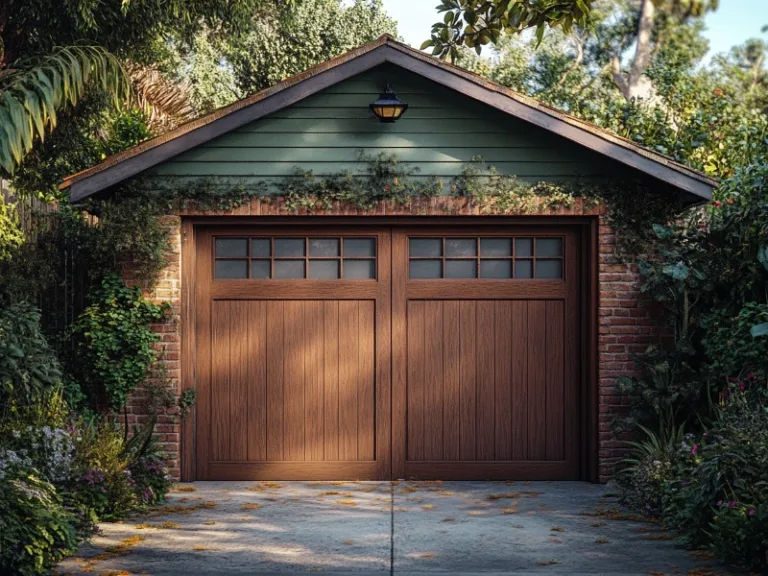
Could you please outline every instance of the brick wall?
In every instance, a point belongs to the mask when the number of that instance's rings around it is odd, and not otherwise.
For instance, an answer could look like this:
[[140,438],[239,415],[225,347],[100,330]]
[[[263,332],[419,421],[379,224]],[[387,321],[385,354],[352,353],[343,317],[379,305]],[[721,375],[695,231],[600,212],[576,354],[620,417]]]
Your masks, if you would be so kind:
[[[636,268],[620,263],[615,254],[615,233],[606,223],[600,208],[588,206],[578,198],[573,206],[552,210],[541,210],[530,216],[597,216],[599,220],[599,301],[598,305],[599,325],[598,369],[599,373],[599,480],[604,483],[612,476],[617,462],[623,455],[622,444],[613,434],[611,424],[614,417],[626,410],[627,402],[614,390],[617,377],[636,373],[632,354],[642,352],[659,334],[651,310],[639,302],[639,274]],[[172,248],[168,258],[169,263],[156,287],[148,296],[156,302],[167,301],[172,305],[172,315],[167,323],[153,327],[161,336],[160,346],[164,349],[168,385],[178,392],[180,384],[181,325],[180,320],[181,298],[181,220],[183,216],[208,215],[252,216],[293,215],[280,200],[262,201],[257,199],[232,211],[221,213],[196,211],[192,209],[164,218]],[[469,200],[444,197],[417,201],[405,206],[383,201],[371,210],[361,210],[354,207],[335,205],[332,209],[312,212],[312,216],[367,215],[428,215],[443,216],[480,215],[481,209]],[[158,439],[165,448],[169,467],[177,478],[180,472],[179,450],[180,424],[178,415],[172,410],[160,415],[157,430]],[[130,422],[143,421],[144,392],[138,390],[129,404]]]

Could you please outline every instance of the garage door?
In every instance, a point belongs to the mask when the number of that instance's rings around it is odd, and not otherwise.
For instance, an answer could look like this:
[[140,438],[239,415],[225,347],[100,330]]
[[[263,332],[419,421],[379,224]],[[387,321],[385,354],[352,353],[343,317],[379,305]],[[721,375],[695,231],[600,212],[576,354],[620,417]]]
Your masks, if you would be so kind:
[[554,229],[422,229],[355,227],[205,227],[197,232],[196,339],[196,470],[198,479],[386,479],[392,477],[561,479],[578,477],[578,271],[577,235]]
[[577,235],[559,230],[507,228],[499,230],[408,230],[394,233],[394,316],[395,422],[404,422],[396,428],[395,471],[397,477],[461,479],[574,479],[578,477],[578,324],[579,320]]

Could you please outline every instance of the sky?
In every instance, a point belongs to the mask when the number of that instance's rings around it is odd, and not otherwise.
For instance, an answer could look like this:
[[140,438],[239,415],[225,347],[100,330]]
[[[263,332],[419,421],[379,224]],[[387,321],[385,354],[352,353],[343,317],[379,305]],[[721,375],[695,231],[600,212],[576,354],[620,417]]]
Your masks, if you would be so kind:
[[[768,0],[720,0],[720,8],[706,17],[707,30],[705,34],[710,41],[710,54],[729,51],[730,47],[742,43],[749,38],[760,37],[768,40],[768,33],[761,33],[761,28],[768,23]],[[419,47],[422,42],[429,37],[430,26],[438,19],[435,7],[439,4],[439,0],[383,0],[383,4],[388,14],[397,21],[399,34],[405,38],[406,42],[415,47]]]

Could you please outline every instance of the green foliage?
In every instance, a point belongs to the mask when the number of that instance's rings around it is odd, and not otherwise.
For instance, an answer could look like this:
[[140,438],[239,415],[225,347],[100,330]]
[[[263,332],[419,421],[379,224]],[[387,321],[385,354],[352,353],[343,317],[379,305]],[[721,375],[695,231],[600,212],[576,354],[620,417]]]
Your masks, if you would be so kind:
[[756,337],[751,333],[754,326],[768,321],[768,305],[764,303],[747,302],[737,315],[732,317],[724,310],[714,310],[706,318],[705,334],[701,344],[707,351],[707,361],[710,372],[717,378],[738,378],[751,373],[768,373],[768,339]]
[[140,499],[134,490],[128,470],[132,458],[126,454],[124,436],[120,428],[105,418],[94,422],[81,422],[78,427],[78,435],[75,445],[72,480],[64,487],[68,500],[74,508],[91,512],[96,517],[103,520],[118,519],[136,507]]
[[711,540],[709,548],[713,553],[729,562],[736,564],[746,563],[754,570],[765,571],[768,567],[768,506],[765,502],[754,505],[739,503],[732,507],[730,503],[723,502],[718,508],[711,522],[708,530]]
[[44,140],[47,128],[55,127],[57,120],[57,111],[66,104],[74,106],[84,96],[87,86],[98,86],[112,95],[116,102],[129,100],[130,94],[130,83],[119,61],[111,54],[98,46],[71,46],[59,49],[45,56],[17,63],[0,78],[0,167],[11,174],[27,152],[33,148],[36,138]]
[[168,307],[153,304],[142,297],[140,289],[127,287],[119,276],[114,275],[106,277],[90,296],[91,303],[80,316],[73,328],[72,336],[76,343],[77,364],[70,367],[94,406],[102,406],[120,412],[129,394],[146,378],[149,369],[158,356],[153,346],[160,338],[150,328],[151,323],[163,321]]
[[2,191],[0,188],[0,262],[9,259],[13,251],[19,248],[24,240],[24,235],[19,226],[19,219],[15,204],[6,203],[3,197]]
[[386,15],[380,0],[357,0],[349,5],[339,0],[303,0],[285,5],[267,5],[261,10],[254,12],[252,19],[238,34],[222,35],[218,29],[207,29],[197,35],[189,46],[180,46],[181,60],[174,65],[181,79],[190,85],[191,98],[199,112],[206,113],[266,88],[316,65],[373,40],[385,33],[396,34],[396,23]]
[[454,60],[458,55],[458,46],[465,45],[476,50],[479,55],[483,46],[492,43],[498,43],[501,33],[518,33],[527,28],[536,28],[536,40],[541,43],[546,27],[561,27],[565,33],[569,33],[575,24],[585,28],[591,24],[590,16],[593,0],[555,0],[533,1],[499,0],[444,0],[436,9],[444,14],[442,21],[433,25],[431,39],[424,42],[420,49],[433,48],[432,54],[442,57],[450,56]]
[[77,541],[72,514],[63,509],[61,501],[52,485],[40,479],[31,472],[12,472],[0,477],[0,571],[4,574],[16,574],[22,576],[34,576],[45,572],[50,566],[76,547]]
[[40,311],[24,301],[0,307],[0,420],[11,417],[20,418],[43,407],[59,388],[62,374],[58,361],[40,330]]
[[638,427],[644,436],[644,440],[628,442],[631,451],[630,456],[623,461],[626,467],[622,469],[617,478],[617,483],[620,489],[620,502],[634,509],[641,510],[644,514],[656,516],[662,513],[667,483],[675,479],[675,457],[684,438],[683,426],[660,435],[640,425]]

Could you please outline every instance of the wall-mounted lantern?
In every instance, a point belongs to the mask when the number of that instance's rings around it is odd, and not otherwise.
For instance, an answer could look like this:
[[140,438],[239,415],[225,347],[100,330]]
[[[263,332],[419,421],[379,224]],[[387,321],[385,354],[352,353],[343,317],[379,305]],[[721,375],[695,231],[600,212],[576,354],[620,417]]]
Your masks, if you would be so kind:
[[379,99],[370,105],[371,110],[379,119],[383,123],[393,123],[398,120],[403,113],[407,110],[408,105],[397,98],[396,94],[391,88],[388,82],[385,82],[384,92],[381,93]]

